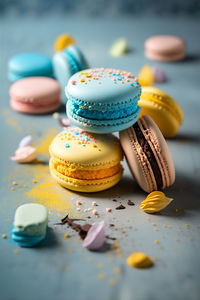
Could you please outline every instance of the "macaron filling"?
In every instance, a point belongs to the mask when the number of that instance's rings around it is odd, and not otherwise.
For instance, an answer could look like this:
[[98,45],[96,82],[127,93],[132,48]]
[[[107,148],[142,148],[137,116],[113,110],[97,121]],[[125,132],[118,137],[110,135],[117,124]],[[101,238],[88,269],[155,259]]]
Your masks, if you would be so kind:
[[[151,166],[155,178],[156,180],[158,190],[159,189],[163,187],[163,183],[162,176],[160,169],[154,154],[148,142],[138,124],[139,123],[135,123],[133,126],[135,132],[137,137],[137,140],[143,151]],[[144,126],[144,124],[141,125],[143,125],[143,129],[146,130],[146,129]]]
[[97,170],[82,170],[70,167],[69,165],[64,164],[60,162],[55,159],[51,159],[51,163],[54,169],[59,173],[65,176],[72,178],[84,180],[95,180],[102,179],[114,176],[116,174],[122,171],[122,167],[120,163],[117,164],[111,167]]
[[130,116],[135,114],[137,112],[138,108],[137,102],[138,98],[137,96],[130,101],[130,106],[126,107],[123,107],[115,109],[114,110],[112,106],[99,106],[98,109],[94,108],[93,104],[87,103],[83,101],[75,102],[77,101],[72,100],[68,103],[71,115],[76,115],[80,117],[95,120],[113,120],[122,119]]

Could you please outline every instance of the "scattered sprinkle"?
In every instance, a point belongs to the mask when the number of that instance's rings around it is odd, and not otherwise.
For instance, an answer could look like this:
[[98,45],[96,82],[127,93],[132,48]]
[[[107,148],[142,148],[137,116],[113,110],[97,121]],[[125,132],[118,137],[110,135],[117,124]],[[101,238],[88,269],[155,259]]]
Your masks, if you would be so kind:
[[94,200],[92,203],[92,206],[97,206],[97,204]]
[[156,228],[154,228],[154,231],[157,232],[159,230]]
[[24,184],[25,189],[27,186],[27,184]]
[[7,235],[6,234],[2,234],[2,238],[5,239],[7,238]]
[[32,180],[33,183],[37,183],[37,180],[35,179]]
[[166,228],[168,226],[165,224],[161,226],[164,228]]
[[12,187],[9,189],[12,191],[14,191],[14,188]]
[[64,238],[69,238],[70,236],[70,235],[66,233],[65,235],[64,233]]
[[69,148],[70,146],[67,142],[65,145],[66,148]]
[[177,213],[179,211],[178,208],[175,208],[175,212]]
[[18,248],[17,250],[16,248],[13,252],[15,253],[13,254],[18,254],[19,252]]
[[77,81],[73,80],[71,81],[72,85],[75,85],[77,83],[75,82]]
[[59,117],[59,113],[58,112],[54,112],[52,115],[52,116],[54,119],[58,119]]
[[103,268],[103,264],[99,263],[97,266],[97,268]]
[[185,227],[188,228],[189,226],[189,224],[185,224]]
[[157,240],[154,241],[155,244],[159,244],[159,241]]
[[84,203],[82,201],[78,200],[76,201],[76,205],[82,205]]
[[94,209],[92,212],[94,215],[98,215],[98,211]]
[[105,274],[104,273],[100,273],[99,275],[98,273],[98,279],[102,280],[103,279],[105,278]]
[[113,210],[110,208],[106,208],[106,212],[109,213]]
[[156,226],[156,223],[153,222],[152,225],[155,226]]
[[13,185],[17,185],[17,182],[15,181],[12,182]]
[[116,284],[116,280],[114,278],[110,278],[109,281],[110,286],[111,285],[115,285]]
[[120,268],[119,267],[115,267],[114,269],[113,267],[113,271],[115,274],[119,274],[120,272]]

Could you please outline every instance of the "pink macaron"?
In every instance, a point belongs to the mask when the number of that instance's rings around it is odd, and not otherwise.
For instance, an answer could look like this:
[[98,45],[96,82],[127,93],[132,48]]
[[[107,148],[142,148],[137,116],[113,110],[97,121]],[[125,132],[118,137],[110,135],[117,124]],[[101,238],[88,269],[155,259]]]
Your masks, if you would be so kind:
[[10,105],[15,111],[27,114],[43,114],[55,111],[60,107],[61,103],[60,94],[61,94],[61,90],[60,86],[56,80],[50,78],[44,77],[29,77],[17,81],[11,86],[9,91],[10,97]]
[[175,171],[173,161],[169,149],[165,140],[161,132],[158,127],[149,115],[144,115],[132,126],[125,130],[120,132],[120,141],[126,157],[128,163],[131,171],[135,178],[138,183],[143,190],[149,193],[155,190],[163,189],[173,184],[175,179]]
[[170,62],[171,61],[176,61],[184,59],[186,54],[186,49],[184,41],[180,38],[175,36],[169,35],[156,35],[158,36],[153,36],[149,38],[145,41],[145,56],[150,59],[160,61]]

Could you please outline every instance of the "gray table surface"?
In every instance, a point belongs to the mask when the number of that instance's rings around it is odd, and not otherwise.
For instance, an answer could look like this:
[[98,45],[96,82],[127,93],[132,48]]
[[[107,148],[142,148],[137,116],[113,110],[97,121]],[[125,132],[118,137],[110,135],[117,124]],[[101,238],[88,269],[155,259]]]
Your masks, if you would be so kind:
[[[175,18],[165,17],[161,18],[135,17],[131,19],[83,19],[76,17],[60,17],[52,15],[38,18],[26,17],[19,19],[0,19],[0,55],[1,141],[1,185],[0,234],[7,234],[7,239],[0,238],[0,296],[1,300],[66,299],[84,300],[95,299],[121,299],[125,300],[136,299],[164,300],[173,299],[199,299],[200,256],[199,252],[200,242],[199,237],[200,227],[199,223],[200,195],[199,189],[200,169],[200,157],[199,153],[200,133],[199,117],[200,107],[199,95],[200,77],[200,42],[199,37],[200,21],[189,18]],[[176,169],[176,183],[166,191],[166,195],[175,199],[161,214],[149,216],[139,209],[140,202],[147,196],[137,186],[124,162],[125,173],[122,180],[117,186],[107,191],[93,194],[77,194],[66,190],[57,185],[48,173],[48,145],[53,136],[61,129],[52,115],[40,116],[28,116],[15,113],[9,107],[9,83],[7,79],[7,62],[12,55],[24,51],[37,51],[52,55],[54,38],[62,32],[70,32],[76,39],[78,44],[85,54],[91,66],[117,67],[137,74],[144,63],[157,64],[147,60],[143,54],[143,45],[146,38],[154,34],[167,33],[181,35],[187,43],[188,58],[183,62],[159,64],[167,74],[168,81],[157,86],[173,96],[182,107],[184,114],[184,122],[176,138],[168,141]],[[97,201],[100,218],[91,217],[90,222],[104,219],[107,225],[107,233],[119,241],[119,249],[112,249],[113,241],[109,240],[108,245],[101,253],[90,252],[82,248],[82,243],[76,234],[66,227],[57,227],[53,224],[69,212],[77,216],[75,204],[77,198],[85,202],[79,215],[86,219],[91,214],[82,212],[84,208],[91,207],[92,201]],[[46,242],[38,249],[25,249],[17,247],[10,237],[14,212],[17,206],[29,202],[43,203],[49,210],[49,230]],[[33,165],[17,165],[9,160],[21,138],[28,134],[32,134],[39,153],[40,162]],[[132,251],[142,251],[155,258],[155,265],[152,269],[139,270],[130,268],[126,263],[126,259]],[[126,37],[131,49],[130,53],[120,58],[109,57],[108,50],[113,41],[120,36]],[[114,209],[121,202],[126,206],[126,210],[118,211]],[[127,199],[132,199],[136,206],[127,206]],[[109,214],[105,213],[105,207],[110,207],[114,210]],[[68,240],[63,237],[65,233],[72,235]],[[18,183],[11,191],[13,180]],[[64,106],[59,113],[65,115]],[[114,228],[109,227],[110,223],[116,224]],[[112,199],[117,199],[118,203],[113,202]],[[160,244],[154,244],[157,239]],[[33,179],[38,181],[35,185]]]

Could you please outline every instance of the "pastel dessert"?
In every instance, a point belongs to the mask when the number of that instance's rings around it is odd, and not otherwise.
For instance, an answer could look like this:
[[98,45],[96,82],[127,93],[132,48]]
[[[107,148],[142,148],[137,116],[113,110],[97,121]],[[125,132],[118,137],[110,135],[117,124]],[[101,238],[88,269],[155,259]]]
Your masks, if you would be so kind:
[[50,173],[57,182],[64,187],[73,190],[83,192],[95,192],[105,190],[117,184],[122,176],[122,167],[120,162],[123,158],[122,150],[118,139],[112,135],[99,135],[91,134],[79,128],[68,127],[54,138],[49,148],[50,156]]
[[160,61],[170,62],[171,61],[176,61],[184,59],[186,54],[186,47],[184,41],[179,37],[174,36],[170,35],[157,35],[149,38],[145,41],[145,56],[150,59]]
[[129,49],[128,44],[125,38],[120,38],[116,40],[111,47],[109,52],[111,56],[116,57],[122,56],[123,55],[128,52]]
[[128,163],[131,171],[137,182],[141,188],[145,191],[149,193],[155,190],[163,189],[173,184],[175,179],[175,171],[173,161],[169,149],[165,140],[161,132],[158,127],[155,123],[150,116],[145,115],[137,121],[134,125],[124,131],[120,132],[120,141],[126,157]]
[[173,137],[177,134],[178,130],[181,125],[183,121],[183,113],[180,107],[174,99],[164,92],[156,88],[152,87],[143,87],[141,96],[138,104],[142,109],[141,116],[147,114],[151,116],[151,117],[156,123],[165,137],[169,138]]
[[104,221],[101,221],[101,222],[93,224],[88,231],[83,243],[83,247],[84,247],[90,250],[97,250],[101,248],[104,244],[106,236],[105,231],[105,225]]
[[31,203],[29,204],[25,204],[18,207],[15,213],[14,220],[14,227],[12,231],[12,239],[19,245],[23,247],[33,247],[37,245],[46,238],[46,234],[48,222],[48,214],[46,209],[43,205]]
[[141,86],[148,86],[153,85],[155,81],[155,77],[153,71],[149,65],[144,65],[140,71],[138,75],[138,79]]
[[66,33],[59,35],[56,39],[54,44],[54,48],[55,52],[61,51],[67,47],[72,44],[75,44],[75,42],[74,38],[70,35]]
[[54,78],[52,62],[51,58],[43,54],[37,53],[22,53],[14,56],[9,60],[8,67],[8,77],[11,82],[14,82],[25,77],[28,77],[41,76]]
[[53,63],[54,71],[56,78],[59,82],[62,88],[64,94],[64,89],[68,82],[68,81],[72,75],[86,68],[88,68],[88,64],[84,56],[78,47],[74,45],[70,45],[62,51],[55,53],[53,57]]
[[138,101],[141,93],[141,88],[135,77],[131,73],[124,71],[112,69],[96,68],[92,69],[88,69],[75,74],[70,79],[66,88],[66,95],[68,99],[67,106],[67,115],[73,124],[90,132],[99,133],[110,133],[119,131],[129,127],[135,123],[139,117],[141,109],[138,105]]
[[42,114],[52,112],[56,110],[60,107],[61,103],[60,95],[61,89],[57,81],[51,78],[45,77],[30,77],[19,80],[12,84],[9,91],[10,97],[10,105],[15,111],[27,114]]

